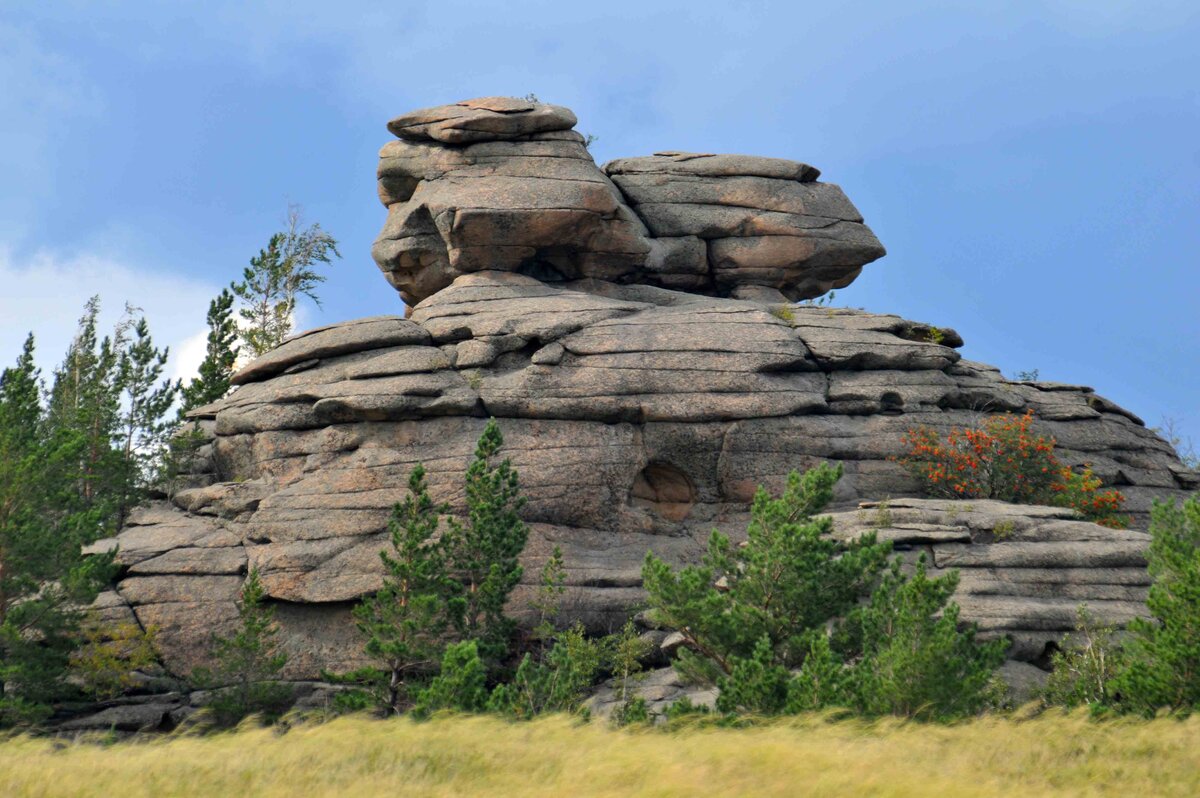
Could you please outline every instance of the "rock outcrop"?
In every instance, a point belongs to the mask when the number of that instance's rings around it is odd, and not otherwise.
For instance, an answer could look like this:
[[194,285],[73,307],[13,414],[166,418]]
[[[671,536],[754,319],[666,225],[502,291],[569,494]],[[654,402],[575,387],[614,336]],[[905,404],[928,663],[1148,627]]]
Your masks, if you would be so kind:
[[388,219],[374,247],[374,258],[406,303],[415,304],[451,284],[459,276],[485,270],[511,270],[552,282],[588,278],[625,283],[645,283],[718,296],[742,295],[766,288],[779,298],[805,299],[851,283],[864,265],[884,255],[883,248],[838,186],[816,182],[819,171],[809,165],[778,159],[743,156],[673,153],[614,161],[600,170],[593,161],[569,109],[511,98],[485,98],[406,114],[388,123],[397,138],[380,151],[379,197],[388,210]]
[[[491,98],[409,114],[389,125],[400,138],[384,147],[379,186],[390,216],[375,251],[381,266],[413,306],[410,314],[340,323],[298,335],[237,373],[230,396],[191,415],[204,438],[178,491],[135,512],[119,537],[96,548],[119,547],[120,578],[96,605],[108,616],[156,625],[166,668],[179,676],[204,661],[211,633],[228,627],[247,568],[258,568],[281,625],[292,680],[362,664],[361,645],[349,616],[352,603],[379,586],[387,517],[416,462],[425,463],[433,496],[462,511],[462,473],[488,417],[497,417],[527,498],[529,580],[555,545],[563,548],[569,574],[565,613],[598,629],[616,627],[641,600],[640,565],[648,549],[677,563],[697,559],[712,528],[742,536],[756,486],[777,490],[791,471],[834,460],[846,469],[833,506],[839,536],[875,529],[911,553],[925,551],[937,569],[962,568],[962,616],[1014,641],[1012,656],[1035,663],[1074,624],[1074,606],[1085,600],[1101,618],[1121,623],[1143,611],[1145,533],[1117,532],[1074,520],[1064,510],[912,500],[919,487],[896,461],[906,429],[974,425],[985,413],[1030,410],[1067,465],[1085,464],[1126,495],[1136,528],[1143,528],[1151,502],[1200,487],[1169,446],[1131,413],[1083,386],[1005,380],[995,368],[961,358],[958,333],[894,316],[784,302],[847,282],[883,251],[843,194],[803,164],[766,158],[672,154],[616,161],[602,171],[593,164],[566,108]],[[519,587],[513,609],[519,613],[534,586]]]

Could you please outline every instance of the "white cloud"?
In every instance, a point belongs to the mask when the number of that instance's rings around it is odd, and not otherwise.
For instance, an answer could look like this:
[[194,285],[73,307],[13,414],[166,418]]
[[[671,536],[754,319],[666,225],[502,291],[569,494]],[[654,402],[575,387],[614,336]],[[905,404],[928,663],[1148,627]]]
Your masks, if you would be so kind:
[[102,304],[101,329],[110,329],[121,316],[126,301],[142,309],[157,346],[169,345],[172,353],[165,373],[173,377],[190,378],[203,357],[206,333],[205,319],[208,303],[220,288],[185,276],[135,266],[105,255],[41,251],[20,259],[14,256],[10,247],[0,246],[0,367],[12,365],[28,332],[35,333],[38,361],[46,378],[60,361],[75,332],[77,322],[89,297],[100,295]]

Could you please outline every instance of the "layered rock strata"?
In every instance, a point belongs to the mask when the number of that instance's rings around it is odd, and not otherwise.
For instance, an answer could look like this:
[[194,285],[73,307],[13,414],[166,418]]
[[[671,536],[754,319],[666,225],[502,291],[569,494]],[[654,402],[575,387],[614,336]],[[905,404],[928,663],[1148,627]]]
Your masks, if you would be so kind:
[[554,282],[590,278],[627,283],[645,283],[719,296],[740,296],[768,290],[777,298],[806,299],[849,284],[866,264],[884,255],[884,249],[838,186],[817,182],[818,170],[800,162],[747,156],[673,153],[614,161],[601,169],[594,163],[569,109],[511,98],[484,98],[405,114],[388,124],[397,138],[380,150],[379,195],[389,215],[373,249],[375,261],[410,306],[452,283],[457,276],[484,270],[507,270]]
[[[974,424],[988,412],[1033,410],[1038,429],[1057,438],[1059,456],[1070,465],[1087,464],[1125,494],[1137,526],[1142,528],[1152,499],[1180,497],[1200,483],[1134,415],[1082,386],[1004,380],[996,369],[961,358],[954,330],[931,336],[929,325],[855,310],[784,306],[591,280],[550,284],[506,271],[467,274],[417,306],[409,319],[379,316],[300,334],[238,374],[232,395],[194,414],[209,441],[197,451],[187,488],[135,513],[118,539],[123,575],[103,601],[104,611],[156,626],[167,667],[182,674],[203,660],[211,631],[229,625],[246,568],[258,568],[284,631],[290,678],[314,678],[322,668],[361,665],[361,646],[348,613],[353,602],[382,583],[379,559],[390,507],[402,498],[412,465],[425,463],[433,496],[462,511],[462,474],[488,417],[497,417],[527,498],[527,581],[556,544],[564,550],[569,575],[565,614],[601,630],[617,625],[641,599],[640,567],[647,549],[679,563],[697,559],[712,528],[742,536],[755,487],[779,490],[789,471],[835,460],[846,468],[834,501],[839,535],[880,527],[878,508],[860,509],[859,502],[918,494],[918,487],[896,462],[903,431],[920,424],[940,430]],[[1145,586],[1141,532],[1118,532],[1072,520],[1065,510],[977,503],[973,506],[893,499],[881,532],[902,548],[928,551],[936,568],[961,568],[963,617],[1014,640],[1013,655],[1036,661],[1074,622],[1074,606],[1085,600],[1104,620],[1125,621],[1139,611]],[[513,602],[518,612],[534,586],[524,584]]]

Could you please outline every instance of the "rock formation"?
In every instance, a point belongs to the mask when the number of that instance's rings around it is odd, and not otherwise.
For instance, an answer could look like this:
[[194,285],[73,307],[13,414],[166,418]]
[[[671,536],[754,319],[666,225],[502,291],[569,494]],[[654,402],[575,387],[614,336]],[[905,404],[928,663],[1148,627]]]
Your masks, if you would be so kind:
[[[961,358],[957,333],[885,314],[785,303],[846,284],[884,251],[838,187],[816,181],[816,168],[777,159],[669,153],[594,166],[566,108],[491,97],[405,115],[388,125],[399,138],[382,148],[379,178],[388,218],[374,252],[381,268],[412,307],[410,315],[357,320],[302,333],[243,369],[230,396],[192,414],[206,438],[180,490],[135,512],[118,539],[121,577],[97,604],[106,615],[156,625],[166,667],[179,675],[203,661],[211,632],[229,624],[247,567],[258,567],[281,624],[293,679],[361,664],[361,646],[348,614],[353,602],[378,586],[386,522],[415,462],[425,463],[434,497],[462,510],[461,475],[488,416],[498,419],[528,502],[527,580],[555,545],[563,547],[569,575],[566,613],[599,628],[616,626],[640,600],[640,566],[648,548],[678,563],[698,557],[712,528],[743,535],[754,488],[779,489],[789,472],[830,459],[846,467],[835,498],[838,535],[873,528],[911,552],[927,551],[937,568],[961,568],[963,617],[1014,640],[1011,656],[1036,663],[1074,622],[1074,606],[1085,599],[1100,618],[1122,622],[1143,610],[1145,533],[1106,530],[1057,509],[913,500],[919,488],[896,462],[903,431],[920,424],[938,429],[975,424],[985,413],[1031,410],[1068,465],[1090,463],[1096,474],[1125,493],[1137,527],[1143,528],[1150,503],[1200,487],[1168,445],[1132,414],[1083,386],[1005,380],[997,369]],[[514,600],[518,612],[532,585]]]
[[398,138],[380,152],[379,195],[389,215],[374,248],[375,260],[406,303],[415,304],[449,285],[460,275],[489,270],[515,271],[549,282],[591,278],[622,283],[642,283],[719,296],[737,296],[766,287],[798,301],[847,284],[885,251],[837,185],[816,182],[818,169],[782,159],[672,152],[615,161],[601,169],[594,165],[569,109],[508,98],[486,98],[405,114],[387,125]]

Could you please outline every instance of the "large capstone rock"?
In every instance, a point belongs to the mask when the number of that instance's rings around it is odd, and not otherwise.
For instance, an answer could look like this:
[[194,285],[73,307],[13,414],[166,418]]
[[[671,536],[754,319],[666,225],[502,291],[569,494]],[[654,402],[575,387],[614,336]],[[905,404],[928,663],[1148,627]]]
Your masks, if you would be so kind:
[[687,249],[690,241],[704,242],[700,250],[709,269],[690,284],[682,277],[688,270],[663,267],[676,287],[705,290],[710,279],[712,292],[729,295],[750,286],[774,288],[792,300],[806,299],[849,284],[859,275],[863,266],[885,255],[885,250],[838,185],[817,182],[818,170],[803,163],[762,157],[666,152],[649,157],[616,160],[603,167],[663,248]]
[[536,103],[512,101],[481,108],[466,104],[410,114],[395,120],[388,127],[401,138],[384,146],[380,153],[379,194],[389,214],[372,252],[376,261],[406,303],[414,304],[450,284],[457,276],[487,269],[521,270],[544,279],[563,280],[586,276],[618,280],[634,274],[644,263],[651,248],[642,222],[626,207],[618,190],[593,162],[580,135],[570,129],[576,119],[568,110]]
[[246,569],[256,567],[275,606],[293,680],[363,664],[362,643],[350,617],[352,604],[383,583],[380,560],[390,508],[404,497],[412,466],[424,463],[433,497],[463,513],[463,473],[487,419],[496,416],[528,502],[523,513],[532,531],[512,612],[523,613],[542,564],[556,545],[564,551],[568,575],[563,620],[580,619],[598,631],[617,627],[642,600],[640,568],[648,549],[675,563],[697,561],[713,528],[741,538],[756,487],[780,491],[789,472],[832,460],[845,466],[832,508],[839,536],[877,530],[913,558],[924,551],[935,570],[960,569],[962,616],[1014,641],[1012,654],[1037,663],[1074,622],[1074,607],[1084,601],[1103,619],[1121,623],[1144,611],[1144,533],[1115,531],[1077,521],[1064,509],[893,499],[885,509],[860,502],[919,495],[919,487],[896,461],[904,431],[920,424],[939,430],[976,424],[985,412],[1033,410],[1038,430],[1057,438],[1059,456],[1070,465],[1086,464],[1127,496],[1135,527],[1143,530],[1152,500],[1178,498],[1198,485],[1167,444],[1132,415],[1085,387],[1005,380],[996,369],[961,358],[957,333],[890,315],[722,298],[594,280],[548,283],[502,270],[469,273],[416,306],[410,318],[380,317],[326,327],[297,336],[241,371],[230,396],[195,413],[194,425],[206,439],[187,488],[136,512],[115,542],[123,571],[102,607],[112,618],[131,612],[144,626],[155,625],[166,666],[179,675],[206,661],[211,632],[231,629]]
[[751,296],[764,290],[777,300],[809,298],[849,284],[866,264],[883,256],[884,250],[845,195],[836,185],[815,182],[819,170],[800,162],[747,156],[670,153],[614,161],[601,170],[592,160],[569,109],[511,98],[486,98],[410,113],[392,120],[388,129],[399,138],[382,147],[378,172],[379,195],[389,214],[372,252],[375,260],[405,301],[413,305],[451,284],[459,276],[483,270],[507,270],[554,282],[586,278],[655,285],[715,296]]

